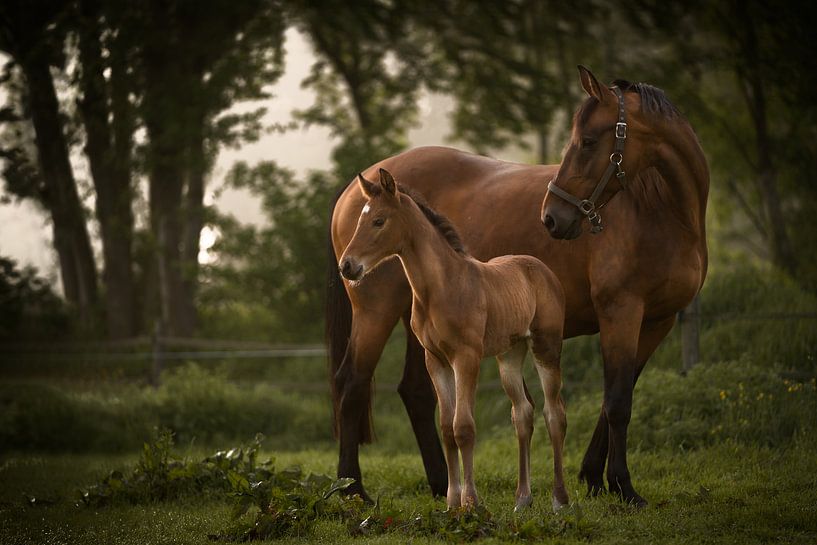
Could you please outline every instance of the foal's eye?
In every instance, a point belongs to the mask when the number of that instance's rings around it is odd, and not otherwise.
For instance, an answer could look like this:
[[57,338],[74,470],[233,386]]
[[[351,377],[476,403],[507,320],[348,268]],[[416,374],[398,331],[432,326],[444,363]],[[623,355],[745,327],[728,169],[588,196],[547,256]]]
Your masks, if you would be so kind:
[[582,142],[581,144],[583,149],[589,149],[595,146],[597,142],[597,140],[593,138],[589,137],[584,137],[582,138]]
[[383,218],[376,218],[372,221],[372,225],[375,227],[381,227],[385,224],[385,219]]

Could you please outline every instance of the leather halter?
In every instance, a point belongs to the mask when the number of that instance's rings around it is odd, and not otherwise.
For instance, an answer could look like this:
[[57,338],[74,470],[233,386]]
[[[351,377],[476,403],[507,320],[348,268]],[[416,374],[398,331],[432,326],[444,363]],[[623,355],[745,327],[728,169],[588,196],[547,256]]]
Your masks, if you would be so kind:
[[624,103],[624,97],[621,91],[616,85],[610,88],[615,93],[618,99],[618,121],[615,126],[615,144],[613,152],[610,156],[610,163],[590,196],[586,199],[581,200],[559,187],[551,180],[548,185],[548,190],[558,196],[577,207],[588,219],[591,225],[591,233],[596,234],[603,230],[601,217],[598,211],[603,205],[596,207],[596,201],[602,194],[614,171],[620,184],[625,184],[625,173],[621,166],[625,141],[627,136],[627,127]]

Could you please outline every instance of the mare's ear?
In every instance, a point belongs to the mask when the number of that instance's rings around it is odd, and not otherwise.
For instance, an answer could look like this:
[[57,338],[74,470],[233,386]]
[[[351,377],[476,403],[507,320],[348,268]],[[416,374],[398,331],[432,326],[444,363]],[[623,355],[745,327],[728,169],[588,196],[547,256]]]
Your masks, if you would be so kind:
[[370,200],[378,194],[379,194],[379,190],[378,186],[371,182],[365,179],[362,173],[359,173],[357,179],[360,188],[363,194],[366,198]]
[[600,84],[596,78],[588,68],[582,65],[578,65],[578,69],[580,74],[581,86],[588,95],[597,99],[603,104],[607,98],[611,93],[608,89]]
[[396,183],[393,177],[386,169],[380,168],[379,171],[380,180],[380,184],[384,191],[388,194],[392,195],[396,195]]

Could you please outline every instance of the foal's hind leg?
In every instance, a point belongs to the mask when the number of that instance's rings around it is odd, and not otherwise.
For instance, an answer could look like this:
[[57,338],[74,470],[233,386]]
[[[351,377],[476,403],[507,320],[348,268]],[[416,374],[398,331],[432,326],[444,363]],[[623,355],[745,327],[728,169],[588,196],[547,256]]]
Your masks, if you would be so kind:
[[517,343],[510,351],[497,357],[502,385],[512,404],[512,420],[515,427],[518,443],[518,483],[516,493],[516,510],[528,507],[532,502],[530,480],[530,448],[533,429],[533,415],[534,407],[526,394],[522,373],[524,360],[528,349],[525,341]]
[[544,414],[553,450],[554,480],[552,496],[552,505],[555,510],[569,502],[564,480],[563,451],[567,425],[564,405],[561,395],[562,383],[560,361],[562,338],[561,327],[555,327],[542,330],[532,328],[531,349],[535,358],[536,368],[545,395]]
[[473,472],[473,465],[476,440],[476,428],[474,418],[474,409],[481,353],[471,349],[461,349],[452,362],[456,384],[456,399],[454,421],[454,436],[462,458],[463,472],[463,487],[461,497],[461,506],[466,507],[471,507],[478,504],[478,499]]

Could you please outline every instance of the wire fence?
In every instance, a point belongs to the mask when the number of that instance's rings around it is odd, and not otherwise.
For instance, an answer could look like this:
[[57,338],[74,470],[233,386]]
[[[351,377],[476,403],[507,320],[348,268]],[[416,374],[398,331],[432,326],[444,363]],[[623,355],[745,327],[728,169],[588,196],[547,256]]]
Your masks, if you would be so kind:
[[[72,367],[79,364],[101,368],[118,365],[130,366],[131,376],[147,377],[152,384],[159,385],[163,371],[170,365],[188,362],[224,361],[236,364],[241,361],[257,360],[265,365],[285,362],[297,359],[322,359],[326,357],[326,348],[319,344],[274,344],[259,342],[194,338],[184,338],[153,335],[113,341],[25,343],[6,343],[0,347],[0,372],[6,375],[26,376],[35,373],[38,366],[43,368],[43,373]],[[682,372],[687,372],[701,359],[700,346],[700,324],[726,321],[771,322],[814,322],[817,328],[817,312],[765,313],[742,314],[736,313],[709,314],[700,312],[700,304],[696,301],[678,315],[682,349]],[[326,389],[326,381],[307,380],[284,380],[275,382],[288,389],[314,391]],[[380,389],[394,385],[380,385]]]

